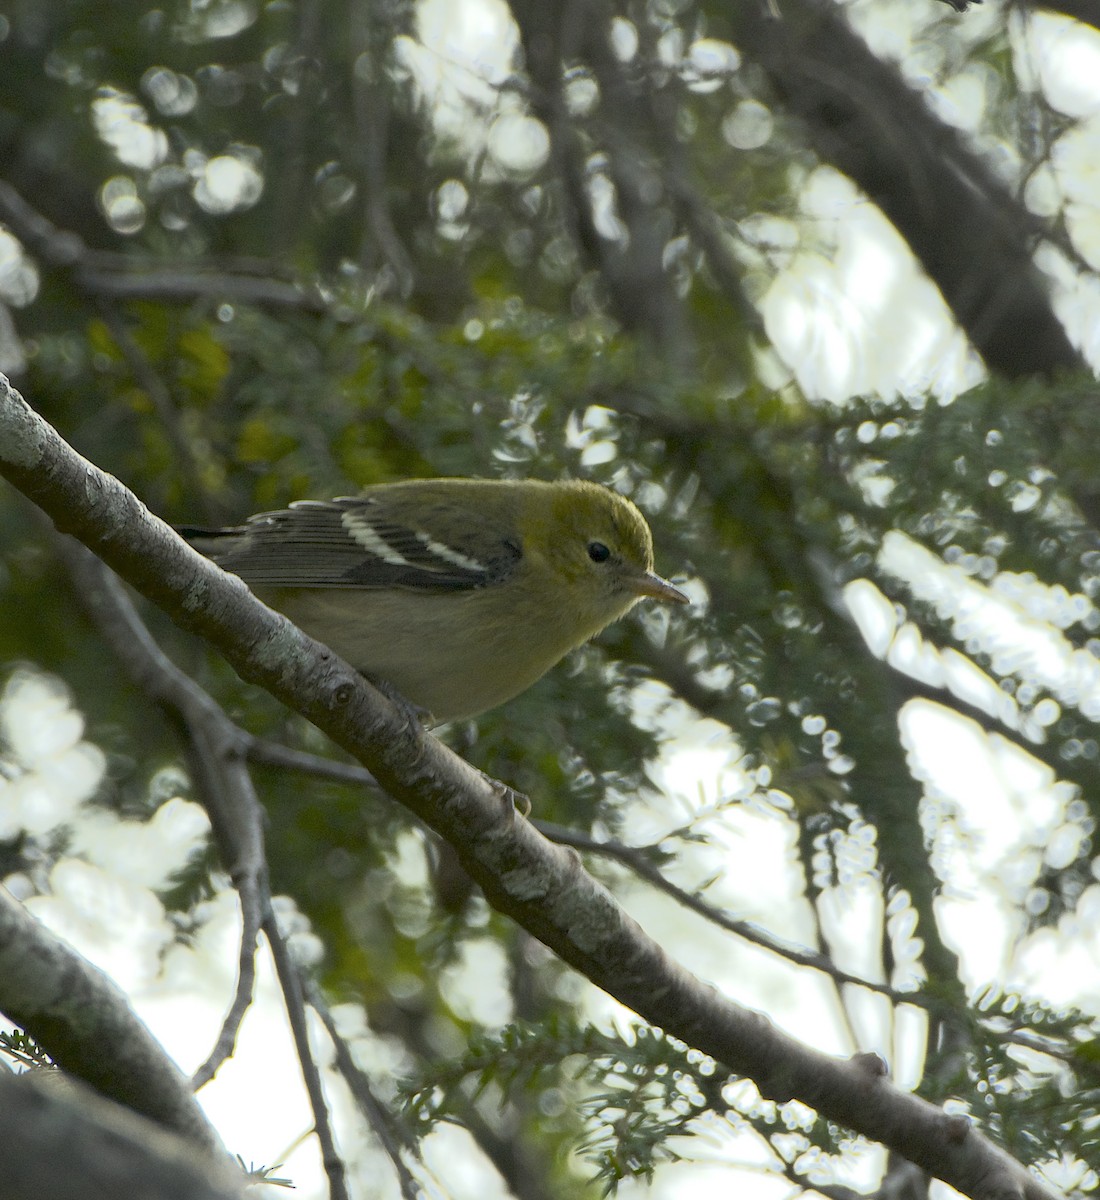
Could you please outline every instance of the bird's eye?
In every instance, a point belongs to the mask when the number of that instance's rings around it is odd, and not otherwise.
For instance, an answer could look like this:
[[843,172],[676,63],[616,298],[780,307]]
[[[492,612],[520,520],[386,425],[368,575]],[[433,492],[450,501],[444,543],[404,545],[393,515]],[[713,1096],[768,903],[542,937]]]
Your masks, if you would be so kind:
[[595,563],[602,563],[608,560],[611,554],[610,550],[604,543],[597,541],[592,541],[588,543],[587,550],[588,555],[591,561]]

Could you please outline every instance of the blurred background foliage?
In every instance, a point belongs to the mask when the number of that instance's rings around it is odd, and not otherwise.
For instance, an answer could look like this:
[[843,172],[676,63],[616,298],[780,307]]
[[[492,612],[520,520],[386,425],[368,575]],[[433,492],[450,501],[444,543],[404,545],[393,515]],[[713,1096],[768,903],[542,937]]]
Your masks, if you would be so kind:
[[[1061,1162],[1073,1187],[1095,1188],[1097,1104],[1094,1014],[1000,994],[997,980],[972,978],[934,908],[949,880],[945,829],[965,841],[966,819],[927,782],[925,747],[903,734],[906,706],[935,703],[1020,748],[1060,783],[1057,854],[1033,845],[1001,897],[1017,940],[1085,913],[1097,886],[1092,832],[1100,796],[1100,619],[1095,366],[1097,307],[1096,93],[1075,105],[1051,93],[1051,45],[1096,47],[1095,18],[1069,4],[991,3],[963,14],[932,0],[562,3],[197,0],[163,5],[9,0],[0,11],[0,364],[66,438],[172,522],[234,522],[255,511],[413,475],[590,476],[633,495],[654,524],[660,569],[692,592],[690,613],[636,613],[505,709],[443,733],[472,763],[534,797],[534,816],[602,837],[652,838],[647,854],[691,891],[738,872],[751,847],[735,841],[726,858],[694,856],[716,827],[745,809],[791,826],[791,866],[808,900],[872,881],[887,910],[874,939],[886,982],[931,996],[922,1090],[954,1099],[1029,1162]],[[593,1047],[571,975],[486,908],[395,805],[360,788],[259,766],[274,888],[294,898],[326,946],[320,976],[332,996],[364,1004],[370,1030],[399,1044],[405,1074],[453,1084],[413,1110],[457,1114],[518,1197],[582,1193],[591,1171],[568,1153],[585,1136],[603,1183],[649,1170],[687,1119],[709,1112],[753,1125],[778,1155],[773,1170],[804,1187],[840,1133],[783,1119],[653,1036]],[[6,489],[0,492],[0,663],[34,663],[68,683],[110,765],[96,804],[148,813],[164,798],[149,781],[179,756],[170,731],[111,663],[26,504]],[[317,735],[149,612],[157,637],[250,731],[328,754]],[[689,799],[669,800],[659,765],[673,738],[729,748],[739,784],[700,808],[691,756],[677,758]],[[448,974],[487,936],[505,949],[496,1022],[462,1011],[447,993]],[[581,1059],[634,1079],[647,1120],[616,1119]],[[1040,661],[978,596],[1011,602],[1020,623],[1049,632],[1057,661]],[[181,913],[210,889],[206,859],[168,894]],[[842,957],[843,930],[810,925],[806,943]],[[630,872],[592,854],[589,866],[626,892]],[[1042,1061],[1005,1052],[1007,1032],[1042,1050]],[[769,896],[735,901],[768,924]],[[31,851],[25,838],[8,846],[9,870]],[[533,1068],[529,1029],[551,1050]],[[679,1080],[680,1099],[641,1082]],[[411,852],[430,872],[399,868]]]

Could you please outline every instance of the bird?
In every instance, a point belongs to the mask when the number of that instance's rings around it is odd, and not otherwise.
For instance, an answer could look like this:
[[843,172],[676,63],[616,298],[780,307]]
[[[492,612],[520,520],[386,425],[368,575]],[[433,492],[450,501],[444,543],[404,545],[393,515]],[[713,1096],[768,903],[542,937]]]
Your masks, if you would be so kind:
[[246,583],[263,600],[377,684],[398,694],[432,726],[471,718],[503,704],[531,686],[566,655],[647,598],[684,606],[690,597],[654,571],[653,538],[647,521],[633,501],[604,486],[587,480],[500,480],[437,478],[377,483],[355,496],[324,501],[304,500],[226,528],[178,527],[178,532],[199,552]]

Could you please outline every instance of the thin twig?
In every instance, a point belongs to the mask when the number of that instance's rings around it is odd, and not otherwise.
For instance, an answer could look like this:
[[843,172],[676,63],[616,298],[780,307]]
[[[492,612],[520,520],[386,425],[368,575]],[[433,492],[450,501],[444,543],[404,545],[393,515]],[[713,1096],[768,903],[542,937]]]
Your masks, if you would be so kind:
[[242,1021],[252,1001],[255,983],[258,936],[261,925],[258,897],[245,901],[241,887],[242,924],[238,958],[238,975],[234,998],[225,1016],[218,1036],[207,1058],[194,1073],[191,1080],[192,1090],[197,1091],[212,1079],[218,1070],[233,1054]]
[[[843,970],[826,954],[783,940],[752,922],[732,917],[701,897],[676,885],[659,871],[647,857],[647,847],[634,847],[612,840],[597,839],[574,829],[535,818],[530,822],[552,841],[617,861],[636,876],[700,916],[733,934],[796,965],[828,974],[836,983],[860,988],[879,994],[897,1004],[907,1004],[937,1014],[951,1006],[923,992],[907,991]],[[251,738],[246,753],[255,762],[283,767],[324,778],[378,788],[377,780],[365,768],[286,747],[266,739]],[[1068,1063],[1078,1064],[1078,1057],[1071,1048],[1023,1030],[996,1030],[997,1037]]]
[[346,1041],[339,1032],[332,1014],[319,990],[314,984],[306,982],[306,990],[309,1004],[317,1013],[332,1040],[337,1068],[353,1094],[361,1112],[393,1165],[404,1200],[420,1200],[423,1189],[402,1158],[402,1151],[412,1152],[409,1138],[402,1138],[403,1146],[394,1135],[394,1120],[374,1094],[369,1079],[355,1062]]
[[786,942],[751,922],[732,917],[708,902],[671,882],[647,859],[646,848],[632,847],[613,841],[599,840],[566,827],[534,819],[533,824],[551,841],[601,855],[627,866],[635,875],[707,920],[755,945],[779,955],[795,965],[815,969],[828,975],[839,983],[855,985],[881,993],[896,1002],[932,1007],[939,1003],[918,993],[904,992],[885,984],[852,974],[836,966],[826,955]]
[[193,263],[183,267],[136,262],[131,256],[91,250],[79,235],[56,226],[34,208],[7,181],[0,181],[0,219],[35,253],[51,267],[68,273],[79,288],[87,294],[133,299],[189,299],[200,296],[218,300],[252,303],[323,313],[327,303],[318,290],[278,278],[278,266],[268,263],[264,274],[253,261],[236,270],[234,264]]
[[350,1200],[347,1184],[345,1164],[337,1151],[319,1070],[310,1045],[307,1016],[302,985],[297,965],[293,960],[278,924],[273,908],[268,904],[262,925],[270,946],[276,972],[284,998],[288,1017],[314,1119],[314,1129],[321,1147],[323,1165],[330,1186],[330,1200]]
[[[648,847],[634,847],[612,840],[598,839],[574,829],[539,819],[530,821],[549,840],[619,862],[639,878],[705,919],[725,930],[800,967],[806,967],[826,974],[839,984],[858,987],[880,994],[897,1004],[906,1004],[937,1012],[949,1005],[921,992],[907,991],[844,970],[836,965],[829,956],[781,939],[752,922],[732,917],[701,897],[678,886],[661,873],[648,858]],[[279,766],[324,778],[375,788],[379,786],[372,774],[363,767],[292,749],[266,739],[250,738],[247,749],[248,757],[255,762]],[[1069,1060],[1070,1051],[1059,1052],[1055,1045],[1022,1032],[999,1031],[998,1035],[1040,1052]]]
[[196,1089],[209,1080],[233,1051],[242,1018],[252,999],[255,976],[256,937],[267,889],[262,824],[262,813],[243,759],[242,733],[207,693],[167,658],[150,634],[116,576],[95,557],[72,539],[56,538],[57,551],[67,567],[82,601],[114,653],[145,693],[153,699],[179,729],[186,746],[193,779],[209,815],[215,841],[240,895],[242,911],[242,932],[236,993],[212,1052],[192,1081]]
[[215,836],[239,892],[242,909],[242,934],[236,995],[213,1050],[192,1081],[196,1088],[208,1081],[233,1050],[241,1021],[251,1002],[255,973],[256,932],[259,927],[266,932],[286,1005],[333,1200],[347,1200],[345,1167],[335,1147],[319,1073],[310,1049],[303,997],[297,970],[288,953],[271,906],[263,844],[261,810],[242,758],[246,739],[209,696],[164,656],[142,623],[117,579],[93,556],[65,538],[62,553],[100,625],[116,652],[151,696],[182,721],[190,743],[192,767],[210,814]]
[[343,762],[307,752],[294,749],[270,740],[246,734],[246,752],[249,759],[255,763],[288,769],[340,782],[352,783],[375,789],[381,788],[371,773],[358,764]]
[[142,267],[125,270],[105,270],[97,267],[93,258],[90,265],[82,268],[75,277],[84,291],[92,294],[126,299],[187,300],[199,297],[224,302],[248,303],[273,307],[287,307],[307,312],[324,313],[328,306],[318,290],[272,278],[260,278],[237,274],[214,267]]
[[167,386],[127,327],[114,305],[101,296],[96,304],[100,314],[123,356],[136,383],[149,397],[172,448],[182,475],[195,504],[201,508],[205,519],[214,521],[217,515],[211,511],[209,501],[209,488],[205,485],[192,443],[183,430],[178,409]]
[[383,83],[386,75],[384,62],[393,34],[389,14],[384,27],[378,20],[376,5],[366,2],[352,8],[351,37],[357,44],[351,75],[351,92],[357,135],[351,144],[357,148],[357,165],[363,186],[363,225],[360,260],[365,268],[378,253],[392,282],[392,289],[403,300],[410,296],[416,283],[413,262],[394,225],[390,209],[390,191],[386,171],[392,90]]

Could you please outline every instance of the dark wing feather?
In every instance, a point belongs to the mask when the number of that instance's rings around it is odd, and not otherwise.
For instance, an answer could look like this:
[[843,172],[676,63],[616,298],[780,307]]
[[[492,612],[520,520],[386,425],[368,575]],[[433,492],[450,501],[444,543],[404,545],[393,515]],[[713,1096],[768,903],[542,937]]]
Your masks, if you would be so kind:
[[[301,501],[281,511],[259,514],[240,527],[223,530],[180,529],[181,534],[199,551],[251,585],[278,587],[361,588],[397,588],[441,590],[467,590],[498,582],[510,574],[522,556],[521,543],[512,531],[486,525],[483,512],[477,519],[457,520],[454,506],[442,502],[419,511],[416,525],[402,520],[381,495],[328,501]],[[447,528],[447,540],[431,534],[431,530]]]

